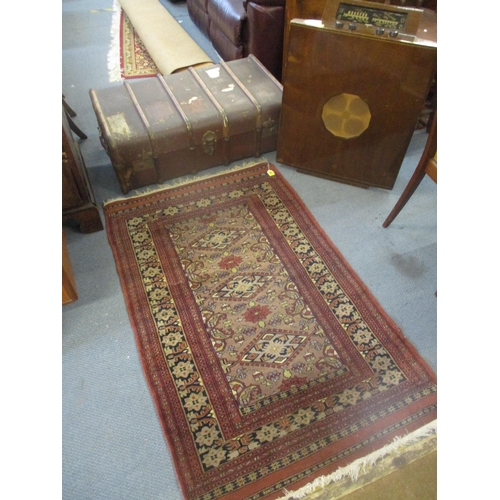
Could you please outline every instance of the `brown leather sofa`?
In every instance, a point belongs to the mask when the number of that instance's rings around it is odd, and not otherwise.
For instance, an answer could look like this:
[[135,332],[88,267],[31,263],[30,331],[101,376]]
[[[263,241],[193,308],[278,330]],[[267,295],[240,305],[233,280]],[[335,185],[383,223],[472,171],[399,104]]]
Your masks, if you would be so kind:
[[281,80],[285,7],[285,0],[187,0],[187,7],[190,17],[197,26],[208,38],[224,62],[245,57],[252,53],[278,80]]

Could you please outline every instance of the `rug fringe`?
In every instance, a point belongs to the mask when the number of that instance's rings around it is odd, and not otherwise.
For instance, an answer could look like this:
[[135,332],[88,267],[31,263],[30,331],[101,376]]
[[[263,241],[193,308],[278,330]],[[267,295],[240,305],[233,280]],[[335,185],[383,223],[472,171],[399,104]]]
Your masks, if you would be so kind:
[[226,174],[230,172],[246,169],[265,162],[270,165],[268,161],[264,158],[261,159],[226,168],[216,173],[201,174],[196,174],[196,177],[192,178],[181,178],[168,181],[168,185],[157,187],[159,188],[146,188],[143,190],[134,190],[130,196],[111,198],[103,202],[103,207],[114,202],[132,199],[158,192],[165,191],[183,185],[185,185],[199,181],[204,180]]
[[353,482],[357,481],[360,475],[366,472],[366,469],[373,466],[379,459],[389,454],[397,451],[404,446],[415,443],[425,438],[437,433],[437,421],[436,419],[423,427],[402,437],[397,437],[389,444],[365,457],[356,460],[345,467],[341,467],[331,474],[326,476],[319,477],[312,482],[297,490],[292,492],[285,490],[285,495],[277,500],[298,500],[304,498],[308,495],[325,488],[328,484],[339,481],[349,476]]
[[117,82],[122,80],[120,61],[120,30],[121,6],[118,0],[114,0],[113,5],[113,13],[111,27],[111,40],[110,47],[108,51],[108,60],[107,58],[108,68],[109,82]]

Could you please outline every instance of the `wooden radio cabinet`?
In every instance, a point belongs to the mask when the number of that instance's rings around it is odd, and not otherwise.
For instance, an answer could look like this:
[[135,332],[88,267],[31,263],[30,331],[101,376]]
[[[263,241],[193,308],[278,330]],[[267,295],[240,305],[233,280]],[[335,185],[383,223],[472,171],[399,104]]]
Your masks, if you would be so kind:
[[283,98],[276,158],[278,162],[295,167],[300,171],[363,187],[373,186],[392,189],[436,73],[437,53],[435,12],[422,9],[412,9],[358,0],[332,0],[324,11],[322,20],[292,19],[289,25],[287,48],[283,69]]

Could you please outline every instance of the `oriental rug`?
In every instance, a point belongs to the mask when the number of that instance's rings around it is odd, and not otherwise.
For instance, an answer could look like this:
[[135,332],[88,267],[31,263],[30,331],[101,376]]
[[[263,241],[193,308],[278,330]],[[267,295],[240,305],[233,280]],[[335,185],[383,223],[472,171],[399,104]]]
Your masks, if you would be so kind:
[[154,68],[148,68],[149,59],[153,61],[156,68],[155,74],[168,75],[177,71],[201,65],[212,64],[212,60],[187,32],[181,27],[180,22],[171,15],[167,8],[157,0],[114,0],[113,9],[113,17],[111,29],[112,40],[108,56],[108,65],[110,81],[116,81],[120,80],[117,53],[121,48],[121,60],[124,73],[120,78],[135,78],[143,76],[150,76]]
[[110,81],[114,82],[126,79],[148,77],[155,76],[160,72],[136,31],[127,15],[116,1],[113,10],[113,18],[111,31],[112,41],[108,57],[108,65]]
[[436,420],[436,380],[434,374],[402,334],[316,222],[309,210],[276,168],[265,161],[132,197],[104,203],[107,231],[145,373],[174,462],[180,485],[186,500],[276,499],[379,450],[396,439],[421,428]]
[[126,78],[148,77],[155,76],[159,71],[140,38],[136,32],[130,20],[122,9],[120,24],[120,65],[122,78]]

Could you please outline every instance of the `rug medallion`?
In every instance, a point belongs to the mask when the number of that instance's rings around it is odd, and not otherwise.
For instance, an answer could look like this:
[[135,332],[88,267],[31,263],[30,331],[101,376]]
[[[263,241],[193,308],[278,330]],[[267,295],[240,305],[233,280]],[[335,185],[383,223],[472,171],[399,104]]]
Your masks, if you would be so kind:
[[436,377],[382,309],[314,219],[296,193],[275,167],[264,162],[147,194],[105,203],[107,230],[145,372],[174,461],[183,494],[189,500],[236,499],[274,499],[379,448],[391,441],[436,419]]

